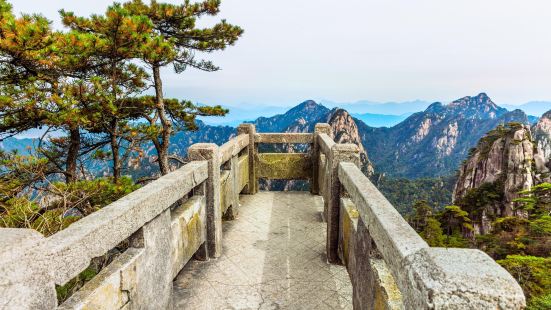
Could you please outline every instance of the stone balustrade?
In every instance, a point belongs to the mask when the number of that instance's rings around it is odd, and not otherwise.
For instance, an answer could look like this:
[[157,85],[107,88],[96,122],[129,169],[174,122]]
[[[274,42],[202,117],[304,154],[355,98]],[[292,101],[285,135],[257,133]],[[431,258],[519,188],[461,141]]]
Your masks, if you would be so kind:
[[[253,124],[241,124],[237,130],[237,136],[221,146],[202,143],[191,146],[188,151],[191,162],[47,238],[32,230],[20,229],[0,229],[0,309],[170,309],[172,305],[172,281],[192,257],[202,260],[215,259],[223,253],[223,220],[232,220],[239,216],[239,195],[244,194],[253,195],[259,191],[259,179],[308,180],[312,194],[322,196],[324,201],[324,218],[327,223],[327,258],[329,263],[346,265],[354,290],[354,309],[521,309],[526,305],[522,291],[512,277],[483,252],[477,250],[432,248],[427,245],[359,169],[360,160],[358,147],[350,144],[336,144],[331,137],[331,127],[326,124],[317,124],[313,133],[257,133]],[[65,284],[88,267],[92,259],[104,255],[122,243],[128,243],[128,248],[82,288],[61,305],[57,303],[55,286]],[[310,146],[307,153],[259,153],[260,144],[306,144]]]

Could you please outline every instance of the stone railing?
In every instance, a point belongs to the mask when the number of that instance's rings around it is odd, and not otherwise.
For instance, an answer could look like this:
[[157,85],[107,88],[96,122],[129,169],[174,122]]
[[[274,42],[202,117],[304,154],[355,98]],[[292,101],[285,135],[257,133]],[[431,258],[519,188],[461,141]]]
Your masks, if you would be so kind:
[[[358,147],[350,144],[335,144],[330,136],[331,128],[326,124],[317,124],[314,133],[257,133],[253,124],[243,124],[238,127],[238,135],[220,147],[214,144],[195,144],[188,149],[190,162],[178,170],[153,182],[47,238],[32,230],[20,229],[0,229],[0,309],[170,309],[172,301],[172,281],[192,257],[202,260],[219,257],[222,252],[222,219],[231,220],[239,214],[239,194],[254,194],[259,190],[259,179],[290,180],[309,180],[311,193],[322,195],[324,200],[324,216],[327,222],[327,258],[330,263],[346,264],[354,289],[354,308],[359,309],[435,309],[439,308],[518,309],[524,306],[524,297],[519,286],[508,273],[482,252],[471,250],[430,248],[403,219],[358,168],[360,160]],[[65,302],[58,306],[54,285],[64,285],[85,270],[93,259],[104,255],[122,243],[128,248]],[[308,153],[260,153],[260,144],[305,144],[310,146]]]
[[525,298],[520,287],[510,274],[482,251],[472,249],[432,248],[414,231],[396,210],[359,169],[360,160],[358,146],[350,144],[335,144],[329,135],[329,125],[317,124],[315,132],[316,146],[314,150],[318,184],[315,188],[324,196],[327,225],[327,256],[330,263],[345,263],[353,285],[353,309],[522,309],[525,305]]
[[[192,161],[176,171],[164,176],[47,238],[32,230],[20,229],[0,229],[0,309],[129,309],[168,309],[172,303],[172,281],[193,256],[203,260],[220,255],[222,233],[221,226],[223,213],[232,218],[238,210],[238,196],[240,192],[250,190],[248,171],[253,170],[253,162],[249,160],[249,145],[254,137],[254,127],[246,125],[239,128],[241,134],[220,147],[213,144],[196,144],[189,148],[189,157]],[[67,284],[89,266],[92,259],[102,256],[122,243],[126,243],[128,248],[82,288],[61,305],[57,305],[55,286]],[[250,135],[241,131],[252,130]]]

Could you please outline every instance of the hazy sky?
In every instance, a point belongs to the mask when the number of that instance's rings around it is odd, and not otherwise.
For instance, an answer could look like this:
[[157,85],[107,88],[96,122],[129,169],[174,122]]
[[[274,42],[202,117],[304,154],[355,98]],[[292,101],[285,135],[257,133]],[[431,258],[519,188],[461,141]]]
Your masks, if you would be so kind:
[[[306,99],[322,99],[345,102],[367,99],[375,101],[404,101],[418,99],[446,102],[466,95],[475,95],[482,91],[486,92],[498,103],[514,104],[534,100],[551,100],[551,2],[547,0],[461,0],[332,0],[223,0],[221,17],[244,28],[245,33],[235,46],[210,56],[224,70],[214,73],[205,73],[191,70],[179,75],[168,73],[165,77],[166,94],[205,103],[232,105],[256,104],[271,105],[293,105]],[[112,1],[102,0],[11,0],[16,12],[40,12],[59,24],[57,9],[64,8],[85,15],[102,12]]]

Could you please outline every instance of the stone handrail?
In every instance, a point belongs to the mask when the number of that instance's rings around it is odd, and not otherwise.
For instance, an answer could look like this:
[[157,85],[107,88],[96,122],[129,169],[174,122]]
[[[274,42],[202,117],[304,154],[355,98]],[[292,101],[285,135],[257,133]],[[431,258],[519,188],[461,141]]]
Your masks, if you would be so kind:
[[471,249],[454,249],[432,248],[420,237],[359,169],[360,160],[357,146],[349,144],[336,144],[331,137],[331,127],[326,124],[317,124],[314,133],[314,175],[313,192],[324,197],[324,215],[327,222],[327,257],[330,263],[343,263],[347,266],[353,287],[354,309],[521,309],[525,306],[525,299],[521,288],[509,273],[483,252]]
[[295,144],[313,144],[313,134],[309,133],[257,133],[255,136],[255,143],[278,144],[288,144],[286,143]]
[[[185,263],[204,243],[205,200],[201,194],[187,199],[195,191],[199,191],[208,178],[208,161],[194,161],[168,175],[164,176],[47,238],[32,230],[22,229],[0,229],[0,242],[2,246],[0,257],[0,309],[51,309],[57,306],[55,285],[64,285],[88,267],[93,258],[102,256],[125,240],[130,244],[130,248],[117,258],[81,290],[59,307],[62,309],[80,308],[86,305],[92,308],[99,302],[107,302],[102,308],[121,308],[126,306],[130,300],[135,303],[163,308],[170,304],[173,278]],[[200,233],[188,237],[184,248],[182,237],[174,239],[170,237],[183,229],[195,228]],[[179,256],[173,251],[187,251],[188,257]],[[173,246],[172,242],[182,246]]]
[[[0,309],[135,309],[170,309],[172,297],[172,280],[192,257],[203,260],[219,257],[222,252],[223,218],[231,220],[239,214],[239,194],[256,194],[260,179],[310,180],[311,193],[324,197],[324,218],[327,223],[327,258],[330,263],[346,265],[353,287],[354,309],[416,309],[465,308],[520,309],[526,304],[521,289],[511,276],[483,252],[476,250],[432,248],[427,245],[358,168],[360,163],[359,148],[352,144],[336,144],[331,137],[332,129],[328,124],[317,124],[313,133],[257,133],[254,124],[242,124],[237,129],[238,135],[219,147],[210,143],[193,144],[188,150],[189,163],[171,174],[164,176],[47,238],[34,231],[25,229],[0,229]],[[58,306],[54,285],[63,285],[87,268],[93,259],[104,255],[122,243],[126,243],[126,250],[66,301]],[[307,144],[311,146],[308,153],[259,153],[259,144]]]
[[365,260],[369,261],[373,242],[388,267],[402,296],[403,307],[409,309],[522,309],[525,305],[525,299],[521,288],[510,274],[482,251],[473,249],[432,248],[427,245],[354,163],[340,162],[338,169],[338,177],[341,185],[345,189],[359,216],[356,229],[354,257],[349,259],[355,266],[349,268],[354,288],[354,309],[371,309],[370,304],[377,299],[368,277],[373,277],[373,266],[367,267]]
[[[254,131],[252,135],[241,133],[220,147],[213,144],[195,144],[189,148],[188,155],[192,161],[181,168],[152,182],[47,238],[32,230],[20,229],[0,229],[0,242],[2,249],[0,256],[0,309],[70,309],[83,308],[102,309],[145,308],[166,309],[171,304],[173,279],[193,256],[201,260],[219,256],[221,251],[221,233],[222,217],[224,213],[233,218],[238,211],[238,195],[249,186],[248,170],[252,170],[249,161],[249,144],[254,138]],[[103,256],[123,242],[128,243],[128,248],[89,282],[58,307],[55,285],[63,285],[72,280],[88,267],[92,259]]]

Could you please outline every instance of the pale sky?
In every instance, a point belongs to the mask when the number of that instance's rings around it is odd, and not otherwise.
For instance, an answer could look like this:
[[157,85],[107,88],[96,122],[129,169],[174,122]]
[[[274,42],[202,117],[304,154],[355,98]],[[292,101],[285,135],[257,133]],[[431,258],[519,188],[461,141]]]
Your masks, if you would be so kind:
[[[551,100],[551,2],[547,0],[414,0],[276,0],[223,0],[221,17],[244,28],[245,33],[235,46],[210,56],[223,70],[213,74],[189,70],[180,76],[167,71],[164,78],[167,95],[204,103],[243,106],[247,104],[290,106],[308,99],[348,102],[361,100],[382,101],[405,101],[417,99],[445,102],[484,91],[499,104],[518,104],[533,100]],[[101,0],[12,0],[15,12],[40,13],[59,24],[58,9],[74,10],[79,16],[102,12],[113,1]]]

